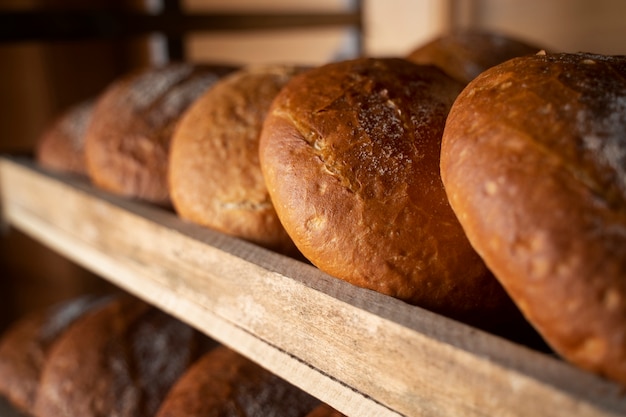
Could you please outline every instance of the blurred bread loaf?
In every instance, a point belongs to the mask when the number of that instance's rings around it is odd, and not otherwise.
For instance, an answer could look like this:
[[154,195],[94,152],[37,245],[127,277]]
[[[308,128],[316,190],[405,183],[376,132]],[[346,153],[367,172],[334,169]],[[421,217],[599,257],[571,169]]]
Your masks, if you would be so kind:
[[205,339],[195,330],[142,301],[129,297],[121,297],[79,321],[65,332],[50,350],[41,375],[40,385],[34,408],[34,415],[43,417],[68,416],[114,416],[153,417],[170,387],[178,378],[206,349]]
[[407,55],[406,59],[419,64],[428,64],[435,65],[460,82],[466,84],[487,69],[515,57],[538,53],[543,48],[531,44],[526,41],[505,34],[492,31],[473,29],[458,29],[451,32],[443,34],[422,45],[418,46]]
[[250,417],[263,416],[304,417],[320,402],[308,394],[280,378],[239,354],[224,346],[220,346],[207,353],[195,363],[178,381],[168,394],[156,416],[161,417],[191,417],[224,416]]
[[108,301],[110,297],[85,295],[44,309],[33,312],[15,322],[0,338],[0,394],[6,397],[9,402],[18,409],[28,414],[32,414],[34,405],[38,390],[40,376],[52,346],[64,333],[75,322],[91,312],[100,308]]
[[179,117],[190,104],[221,77],[234,68],[226,66],[199,65],[187,63],[171,63],[166,65],[139,70],[120,78],[105,89],[96,102],[85,140],[85,151],[88,174],[95,185],[114,193],[163,205],[170,205],[167,182],[168,156],[172,133]]
[[39,139],[35,151],[35,157],[38,163],[45,167],[58,171],[74,173],[87,176],[87,172],[84,152],[85,134],[90,121],[93,108],[94,100],[87,100],[74,105],[64,111],[48,126]]

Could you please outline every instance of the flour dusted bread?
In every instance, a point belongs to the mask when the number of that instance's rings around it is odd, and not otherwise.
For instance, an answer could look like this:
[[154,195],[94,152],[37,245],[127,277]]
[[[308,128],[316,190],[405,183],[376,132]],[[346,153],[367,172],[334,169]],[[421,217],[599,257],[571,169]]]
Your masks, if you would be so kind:
[[290,65],[258,65],[244,68],[220,80],[194,103],[180,120],[173,138],[170,159],[169,182],[171,198],[177,213],[183,218],[230,235],[236,236],[284,253],[295,252],[295,247],[279,221],[270,199],[258,160],[258,144],[261,127],[272,100],[288,80],[303,69]]
[[115,193],[163,205],[170,205],[167,183],[168,154],[172,134],[179,117],[190,104],[222,76],[231,71],[232,67],[222,66],[199,65],[187,63],[171,63],[166,65],[139,70],[125,76],[111,84],[97,100],[86,135],[85,151],[88,173],[95,185]]
[[511,308],[512,303],[471,246],[448,203],[439,172],[440,142],[448,110],[463,86],[434,67],[417,65],[401,59],[367,59],[363,58],[324,65],[292,78],[275,99],[264,124],[260,145],[260,161],[270,194],[280,219],[303,255],[325,272],[347,281],[465,321],[477,323],[503,317],[495,313]]
[[181,377],[168,394],[156,416],[161,417],[249,417],[264,416],[303,417],[318,404],[318,400],[225,346],[220,346],[207,353],[201,358]]
[[490,31],[466,28],[455,30],[437,37],[413,50],[408,54],[407,59],[418,64],[431,64],[439,67],[452,77],[465,84],[487,69],[512,58],[536,53],[543,49],[524,41],[501,33]]
[[450,112],[443,139],[441,162],[442,177],[451,203],[470,240],[529,320],[557,352],[575,364],[626,384],[626,57],[581,54],[544,54],[514,59],[484,72],[464,90]]
[[38,163],[43,166],[58,171],[75,173],[81,175],[87,175],[84,148],[86,130],[90,121],[94,103],[94,99],[81,102],[72,106],[59,115],[44,131],[38,141],[35,151],[35,156]]
[[64,416],[113,416],[152,417],[171,386],[193,361],[203,352],[205,339],[190,327],[147,304],[131,297],[121,297],[76,323],[64,333],[51,349],[42,372],[40,386],[34,408],[34,415],[47,417]]
[[108,302],[109,297],[85,295],[56,305],[33,312],[16,321],[2,336],[0,340],[0,394],[6,397],[13,406],[28,414],[32,414],[34,404],[38,390],[40,376],[49,352],[55,341],[75,322]]

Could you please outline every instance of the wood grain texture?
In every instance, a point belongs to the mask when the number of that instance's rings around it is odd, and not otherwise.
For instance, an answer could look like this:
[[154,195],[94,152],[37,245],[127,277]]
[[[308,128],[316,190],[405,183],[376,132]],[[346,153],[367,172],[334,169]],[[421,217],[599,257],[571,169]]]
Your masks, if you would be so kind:
[[97,191],[82,179],[44,172],[28,160],[5,158],[0,159],[0,186],[4,221],[41,241],[69,258],[196,327],[348,415],[355,416],[611,416],[626,415],[626,396],[619,387],[548,356],[391,298],[337,280],[310,266],[247,243],[182,221],[173,213]]

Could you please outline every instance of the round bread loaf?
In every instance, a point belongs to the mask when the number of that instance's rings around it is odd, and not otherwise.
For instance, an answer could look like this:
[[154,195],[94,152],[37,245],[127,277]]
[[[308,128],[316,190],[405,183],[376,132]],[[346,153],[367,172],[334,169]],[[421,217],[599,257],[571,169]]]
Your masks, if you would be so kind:
[[459,29],[440,36],[416,48],[408,54],[407,59],[418,64],[431,64],[439,67],[452,77],[465,84],[487,69],[512,58],[538,53],[542,48],[530,44],[524,41],[499,33],[474,29]]
[[34,408],[34,415],[51,417],[62,416],[114,416],[153,417],[168,390],[189,365],[203,353],[204,340],[198,332],[155,308],[131,297],[117,299],[77,322],[62,335],[50,350],[41,375],[40,385]]
[[85,134],[90,121],[93,108],[94,100],[87,100],[70,107],[54,120],[42,134],[35,148],[35,157],[38,163],[47,168],[59,171],[87,175],[84,150]]
[[86,295],[31,313],[15,322],[2,336],[0,340],[0,392],[16,408],[28,414],[32,414],[34,404],[38,389],[40,376],[49,351],[54,342],[63,334],[68,327],[85,315],[104,305],[110,299],[106,297]]
[[371,59],[363,58],[324,65],[293,77],[277,96],[265,121],[260,142],[260,162],[273,203],[285,228],[304,256],[323,271],[356,285],[377,291],[467,322],[480,323],[503,317],[502,311],[512,309],[512,302],[472,248],[448,203],[439,172],[439,156],[442,132],[447,114],[462,85],[432,66],[420,66],[401,59]]
[[320,402],[308,394],[292,385],[239,354],[221,345],[207,353],[195,363],[177,382],[169,392],[156,416],[161,417],[205,417],[210,416],[233,417],[279,416],[284,417],[297,417],[304,416]]
[[452,108],[444,134],[441,161],[442,177],[451,203],[470,240],[528,319],[558,353],[575,364],[626,384],[626,57],[581,54],[544,54],[514,59],[488,70],[467,86]]
[[167,180],[168,156],[172,134],[179,117],[190,104],[222,76],[231,71],[231,67],[200,65],[185,63],[173,63],[163,66],[144,69],[125,76],[110,85],[97,100],[85,140],[85,152],[88,174],[95,185],[111,192],[163,205],[170,205]]
[[267,65],[244,68],[220,80],[191,106],[181,119],[173,136],[170,157],[169,185],[172,202],[178,214],[183,218],[219,231],[245,239],[277,251],[289,253],[294,252],[295,247],[279,221],[270,199],[258,160],[258,145],[261,128],[272,100],[288,80],[303,69],[288,65]]

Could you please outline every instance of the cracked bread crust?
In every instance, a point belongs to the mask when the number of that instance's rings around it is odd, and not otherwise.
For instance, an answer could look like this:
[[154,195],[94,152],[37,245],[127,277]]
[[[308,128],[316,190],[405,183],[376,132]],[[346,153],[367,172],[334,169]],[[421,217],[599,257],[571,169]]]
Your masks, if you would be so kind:
[[626,384],[626,134],[626,58],[585,54],[542,54],[512,60],[489,70],[468,85],[451,110],[443,139],[441,165],[442,176],[451,204],[473,244],[525,315],[554,350],[573,363]]
[[280,223],[270,199],[260,167],[258,153],[259,137],[263,121],[273,99],[291,76],[305,69],[290,65],[258,65],[244,68],[220,80],[196,101],[182,117],[173,137],[170,158],[169,183],[171,198],[177,213],[183,218],[221,232],[241,238],[283,253],[292,254],[297,252],[293,243]]
[[401,59],[368,59],[364,58],[325,65],[294,77],[275,99],[264,125],[260,145],[260,162],[271,197],[282,223],[304,256],[325,272],[359,286],[377,291],[467,322],[484,323],[497,318],[494,313],[508,310],[512,304],[500,286],[471,247],[447,200],[439,173],[440,140],[448,110],[462,86],[434,67],[420,66]]

